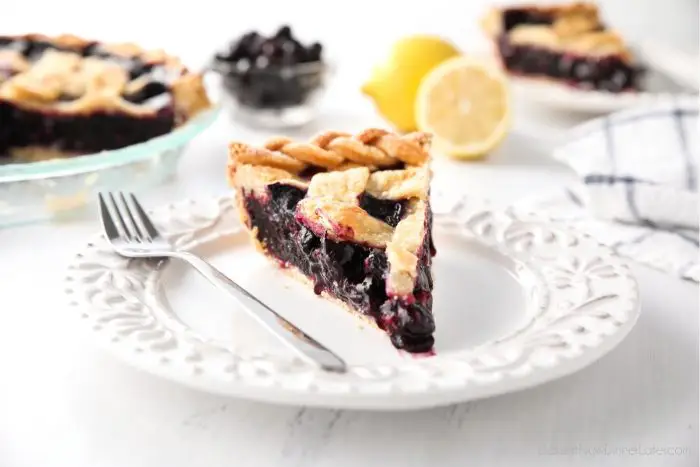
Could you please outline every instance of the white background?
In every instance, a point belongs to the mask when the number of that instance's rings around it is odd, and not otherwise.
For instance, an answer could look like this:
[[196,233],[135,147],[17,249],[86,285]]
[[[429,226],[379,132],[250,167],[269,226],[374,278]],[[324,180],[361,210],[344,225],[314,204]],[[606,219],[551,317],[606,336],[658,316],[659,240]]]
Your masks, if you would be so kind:
[[[571,465],[690,466],[698,464],[698,307],[697,286],[636,266],[642,291],[643,313],[638,325],[621,345],[601,361],[571,377],[521,393],[446,408],[399,414],[363,413],[277,407],[201,394],[135,371],[98,350],[65,313],[60,282],[67,260],[97,225],[93,219],[61,226],[40,225],[0,231],[0,467],[49,466],[91,467],[110,466],[392,466],[550,466]],[[108,40],[134,40],[178,53],[195,66],[205,63],[208,52],[229,38],[254,27],[271,32],[280,23],[289,23],[305,38],[321,40],[340,69],[318,127],[358,128],[381,122],[356,89],[393,39],[410,32],[443,33],[466,50],[484,47],[476,22],[488,2],[463,0],[345,2],[315,1],[181,2],[125,1],[119,3],[66,0],[58,2],[2,2],[0,32],[67,32]],[[506,202],[569,183],[573,175],[547,158],[547,151],[558,130],[580,120],[577,116],[550,113],[516,100],[516,127],[502,148],[485,164],[458,165],[438,160],[435,182]],[[608,20],[632,39],[654,39],[696,54],[698,49],[698,3],[690,0],[601,1]],[[232,138],[262,138],[263,134],[251,134],[223,118],[191,145],[176,180],[146,196],[149,205],[201,193],[224,192],[225,143]],[[634,448],[647,452],[653,448],[680,448],[680,455],[634,455]]]

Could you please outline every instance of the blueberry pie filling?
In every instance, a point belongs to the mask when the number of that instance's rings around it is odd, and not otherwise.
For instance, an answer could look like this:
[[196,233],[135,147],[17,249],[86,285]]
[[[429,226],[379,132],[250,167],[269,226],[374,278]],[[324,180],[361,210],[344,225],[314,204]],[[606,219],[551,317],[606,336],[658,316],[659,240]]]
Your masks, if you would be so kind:
[[[257,247],[281,266],[310,281],[315,293],[342,303],[345,307],[367,319],[388,334],[394,346],[409,352],[427,352],[433,348],[435,324],[432,313],[432,257],[435,252],[432,240],[432,216],[429,200],[428,136],[423,134],[396,135],[380,130],[371,129],[354,136],[336,132],[323,133],[308,143],[297,143],[284,138],[273,139],[261,149],[234,142],[230,148],[229,180],[236,189],[240,214]],[[303,177],[311,165],[319,170],[310,177]]]
[[210,105],[200,75],[191,73],[174,58],[160,51],[146,51],[132,44],[104,44],[71,36],[51,38],[39,35],[0,37],[0,155],[18,160],[39,160],[85,154],[125,147],[168,133]]
[[493,10],[484,18],[483,25],[487,33],[493,38],[496,50],[506,70],[515,75],[550,79],[580,88],[612,92],[634,91],[640,88],[643,71],[635,62],[630,51],[619,34],[606,28],[602,22],[597,7],[589,3],[575,3],[568,5],[547,7],[531,6],[513,7]]

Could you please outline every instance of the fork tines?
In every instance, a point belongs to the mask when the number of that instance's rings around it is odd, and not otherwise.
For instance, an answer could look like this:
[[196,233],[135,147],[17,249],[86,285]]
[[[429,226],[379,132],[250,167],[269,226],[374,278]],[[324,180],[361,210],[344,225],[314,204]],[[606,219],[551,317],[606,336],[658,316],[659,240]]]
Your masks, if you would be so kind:
[[160,236],[157,230],[134,195],[130,193],[125,194],[119,191],[116,197],[113,193],[109,192],[105,194],[99,192],[99,204],[100,216],[107,236],[110,240],[120,238],[127,241],[144,242],[148,242],[152,241]]

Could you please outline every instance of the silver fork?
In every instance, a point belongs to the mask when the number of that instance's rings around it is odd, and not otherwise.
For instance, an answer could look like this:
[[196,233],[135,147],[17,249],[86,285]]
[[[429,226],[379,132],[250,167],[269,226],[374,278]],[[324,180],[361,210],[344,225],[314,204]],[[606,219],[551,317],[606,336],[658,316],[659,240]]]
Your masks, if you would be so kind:
[[170,257],[180,259],[188,263],[219,289],[233,296],[243,307],[246,311],[280,340],[309,362],[319,365],[322,369],[335,372],[346,372],[346,364],[341,358],[302,331],[237,284],[217,269],[199,257],[189,252],[176,250],[168,240],[159,233],[134,195],[129,193],[126,197],[121,191],[116,198],[113,193],[99,194],[99,210],[106,237],[117,253],[123,256],[133,258],[161,258]]

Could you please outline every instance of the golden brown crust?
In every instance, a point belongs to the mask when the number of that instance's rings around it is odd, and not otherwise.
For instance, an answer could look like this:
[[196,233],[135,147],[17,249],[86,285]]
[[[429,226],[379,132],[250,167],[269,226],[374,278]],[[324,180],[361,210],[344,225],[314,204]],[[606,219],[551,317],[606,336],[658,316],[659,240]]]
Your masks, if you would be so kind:
[[572,37],[565,42],[565,49],[571,51],[586,54],[599,56],[612,55],[619,55],[627,59],[631,59],[631,54],[620,35],[611,31],[601,31],[599,32],[593,32]]
[[325,132],[306,142],[294,142],[287,138],[274,138],[267,142],[262,149],[242,143],[234,142],[229,145],[229,163],[243,163],[274,167],[298,173],[310,165],[328,170],[332,170],[346,163],[374,168],[392,167],[398,164],[419,165],[429,160],[430,136],[424,133],[413,133],[406,135],[397,135],[381,129],[368,129],[354,136],[341,132]]
[[309,164],[318,166],[327,169],[331,169],[343,162],[343,157],[333,152],[326,149],[327,144],[319,144],[299,143],[295,142],[288,138],[281,137],[277,137],[270,140],[265,144],[265,148],[271,151],[279,152],[304,164]]
[[391,292],[401,295],[412,291],[415,283],[419,251],[424,239],[424,229],[427,205],[424,201],[414,200],[409,205],[407,214],[397,226],[390,241],[386,245],[387,258],[390,265],[389,276],[387,283]]
[[632,58],[624,41],[620,35],[611,31],[592,31],[580,34],[561,36],[551,27],[538,25],[536,26],[520,26],[513,29],[509,35],[510,41],[514,44],[526,44],[566,52],[573,52],[578,54],[599,56],[610,55],[618,55],[624,59]]
[[8,155],[14,160],[21,162],[37,162],[47,160],[69,158],[74,157],[80,153],[66,151],[55,148],[48,148],[44,146],[27,146],[23,147],[8,148]]
[[304,163],[294,158],[282,153],[264,148],[257,148],[241,143],[234,142],[229,144],[229,166],[234,166],[238,164],[247,164],[252,166],[269,167],[285,170],[294,173],[300,173],[306,166]]
[[[0,50],[0,67],[7,70],[11,70],[19,72],[23,72],[29,69],[30,65],[23,55],[16,51],[12,50]],[[0,83],[4,82],[3,81],[3,75],[0,75]]]
[[[115,61],[95,56],[81,56],[82,48],[96,43],[71,35],[52,37],[36,34],[32,34],[16,38],[34,41],[51,42],[65,50],[47,49],[36,61],[30,61],[16,51],[0,50],[0,64],[11,73],[0,78],[0,99],[21,107],[33,110],[83,114],[99,111],[116,112],[138,116],[155,114],[158,110],[147,106],[131,103],[123,98],[125,93],[136,92],[149,81],[143,78],[131,79],[126,68]],[[201,75],[189,72],[177,58],[169,56],[162,51],[147,51],[134,44],[99,44],[100,48],[113,54],[128,57],[137,57],[146,63],[159,64],[166,68],[171,75],[175,76],[170,88],[174,103],[177,125],[182,123],[211,105],[205,91]]]
[[203,80],[203,76],[199,74],[187,73],[177,78],[171,85],[171,91],[173,96],[177,119],[177,125],[181,124],[197,115],[199,113],[209,108],[211,103],[207,95]]
[[[529,5],[518,5],[511,8],[530,12],[541,17],[551,17],[551,24],[527,24],[517,25],[507,32],[509,40],[515,44],[525,44],[552,49],[559,51],[598,56],[609,55],[618,55],[625,60],[632,60],[632,54],[622,37],[616,32],[605,28],[596,5],[589,2],[578,2],[568,4],[551,6]],[[481,26],[485,33],[495,39],[504,33],[503,28],[503,13],[510,8],[501,9],[491,8],[481,20]]]
[[[368,129],[354,135],[333,131],[325,132],[306,142],[295,142],[285,137],[271,138],[260,148],[237,142],[229,144],[228,182],[243,196],[252,192],[265,197],[268,185],[275,183],[289,184],[306,190],[306,194],[296,207],[298,220],[317,235],[340,241],[349,241],[387,250],[389,264],[389,277],[387,285],[393,293],[400,295],[412,293],[417,273],[418,251],[423,241],[430,180],[429,155],[430,135],[423,133],[399,135],[380,129]],[[408,200],[408,214],[394,227],[372,216],[359,206],[363,193],[385,200]],[[327,171],[314,174],[309,180],[299,175],[310,166]],[[381,170],[382,167],[393,167],[400,164],[404,165],[403,169]],[[241,211],[246,209],[239,204]]]
[[[44,109],[49,108],[60,112],[83,113],[94,112],[99,110],[116,111],[138,115],[152,113],[150,109],[130,103],[120,97],[129,79],[126,70],[115,63],[93,58],[84,58],[74,53],[49,50],[27,70],[15,75],[0,86],[0,99],[14,103],[30,109]],[[59,99],[63,96],[72,96],[72,100],[64,102]]]
[[114,43],[110,44],[105,44],[101,47],[106,51],[113,54],[125,57],[135,57],[140,55],[144,53],[144,50],[138,45],[134,43]]
[[593,2],[573,2],[571,3],[565,3],[550,5],[540,5],[536,4],[524,5],[517,5],[515,8],[522,10],[534,11],[546,15],[554,17],[575,16],[595,18],[597,22],[599,15],[599,10],[597,5]]
[[297,211],[300,221],[317,235],[336,241],[347,241],[379,248],[387,247],[391,240],[394,232],[394,228],[382,221],[371,216],[355,202],[338,200],[331,197],[305,198],[300,201],[297,207]]
[[319,173],[312,178],[309,184],[306,197],[311,198],[332,198],[339,201],[355,202],[366,189],[370,175],[369,170],[365,167],[360,167],[338,172]]
[[248,190],[263,193],[269,184],[280,182],[290,185],[298,186],[299,188],[306,189],[307,185],[292,174],[284,170],[271,167],[263,167],[246,164],[238,164],[234,166],[229,166],[229,172],[228,177],[230,185],[235,187],[244,188]]
[[531,26],[520,26],[513,29],[509,35],[509,39],[512,44],[522,45],[526,44],[549,48],[558,48],[560,44],[560,38],[552,28],[548,26],[538,25],[533,25]]
[[[554,23],[563,19],[565,24],[575,18],[577,22],[585,22],[587,25],[586,30],[598,29],[601,25],[599,10],[596,4],[591,2],[573,2],[566,4],[549,5],[527,4],[518,4],[511,7],[505,7],[501,8],[495,7],[490,8],[481,20],[481,26],[485,33],[494,37],[503,32],[503,15],[505,11],[513,9],[514,10],[527,11],[542,17],[551,17]],[[561,32],[569,33],[569,30]]]
[[554,5],[520,4],[509,7],[500,8],[496,7],[489,8],[487,12],[482,17],[480,22],[481,28],[487,35],[494,38],[503,33],[503,13],[507,10],[514,9],[531,12],[541,16],[548,16],[552,18],[554,26],[559,21],[559,25],[554,28],[564,35],[569,34],[575,30],[584,27],[581,32],[596,29],[600,27],[600,15],[598,11],[598,7],[593,3],[587,2],[575,2],[570,4]]
[[502,22],[503,24],[502,11],[503,10],[493,7],[487,10],[480,20],[480,26],[483,32],[488,36],[494,39],[498,37],[503,31]]
[[555,31],[557,35],[563,38],[575,36],[602,29],[603,27],[597,8],[593,5],[581,4],[568,8],[564,8],[553,14],[555,19],[551,27]]
[[413,167],[402,170],[392,170],[375,172],[371,175],[365,188],[366,192],[377,198],[391,200],[412,199],[412,198],[425,200],[428,194],[432,174],[428,165],[418,167]]

